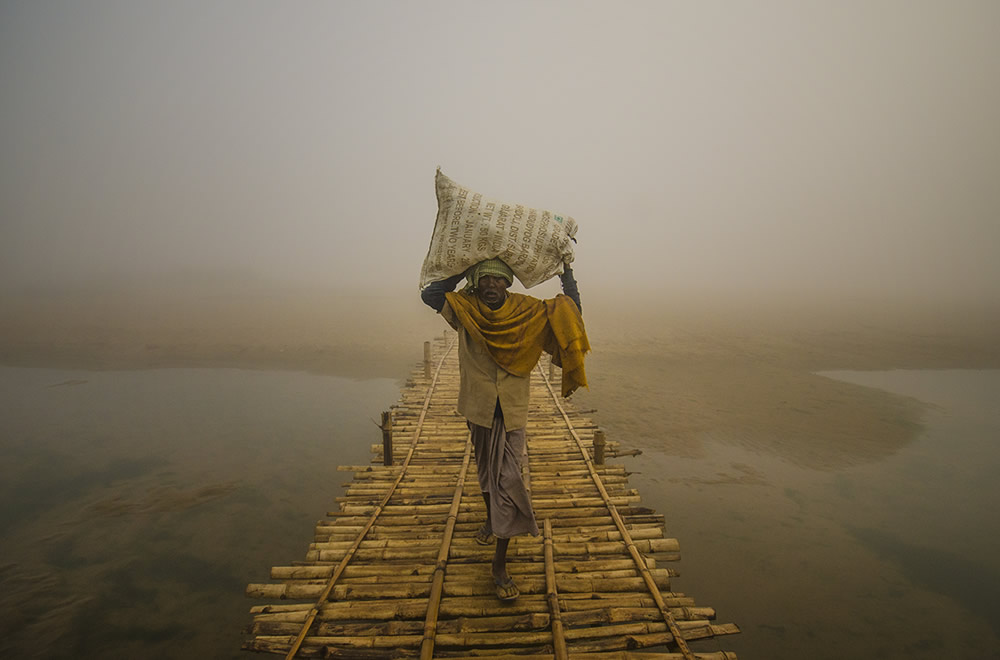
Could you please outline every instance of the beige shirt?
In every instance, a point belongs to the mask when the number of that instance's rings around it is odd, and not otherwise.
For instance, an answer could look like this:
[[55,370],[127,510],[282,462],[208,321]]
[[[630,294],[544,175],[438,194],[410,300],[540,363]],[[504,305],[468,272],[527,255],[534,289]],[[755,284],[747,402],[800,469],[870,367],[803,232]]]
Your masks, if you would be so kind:
[[457,411],[473,423],[487,428],[492,426],[496,403],[498,399],[503,413],[505,427],[508,431],[525,428],[527,421],[530,381],[529,377],[516,376],[499,367],[482,344],[474,340],[459,322],[449,303],[445,302],[440,315],[459,333],[459,356],[460,386]]

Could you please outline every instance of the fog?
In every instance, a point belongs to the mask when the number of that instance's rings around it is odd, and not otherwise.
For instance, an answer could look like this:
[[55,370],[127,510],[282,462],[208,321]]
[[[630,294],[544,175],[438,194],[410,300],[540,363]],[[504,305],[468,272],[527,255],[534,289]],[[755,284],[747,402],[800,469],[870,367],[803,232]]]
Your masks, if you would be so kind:
[[488,196],[571,214],[580,224],[576,271],[585,293],[619,288],[802,293],[851,292],[1000,302],[1000,3],[889,1],[875,3],[481,2],[274,3],[253,1],[141,3],[123,2],[4,2],[0,7],[0,280],[13,287],[225,278],[243,281],[414,291],[436,212],[433,179],[436,168]]

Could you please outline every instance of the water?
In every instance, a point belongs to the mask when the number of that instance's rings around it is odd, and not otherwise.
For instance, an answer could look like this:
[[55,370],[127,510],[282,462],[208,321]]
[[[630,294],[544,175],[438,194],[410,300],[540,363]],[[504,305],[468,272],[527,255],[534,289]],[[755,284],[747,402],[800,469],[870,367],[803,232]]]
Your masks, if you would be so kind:
[[[0,657],[248,657],[238,651],[253,602],[242,595],[247,582],[268,582],[268,568],[303,557],[316,519],[332,506],[349,474],[335,472],[336,465],[369,463],[369,446],[381,438],[371,420],[398,399],[399,383],[389,379],[355,380],[299,373],[206,369],[98,372],[0,368],[0,548]],[[668,534],[680,539],[683,558],[673,588],[717,608],[720,620],[739,623],[743,634],[695,643],[695,650],[735,649],[744,658],[1000,658],[1000,520],[993,511],[997,502],[1000,371],[895,371],[891,372],[830,372],[826,376],[900,393],[928,403],[917,439],[894,453],[875,455],[848,467],[811,468],[718,434],[703,439],[704,450],[696,459],[648,450],[638,459],[623,459],[644,501],[666,515]]]
[[996,514],[1000,465],[1000,371],[949,371],[830,372],[823,375],[912,397],[927,402],[922,431],[914,442],[890,456],[850,468],[806,469],[769,452],[755,451],[725,437],[706,438],[704,457],[693,459],[646,451],[630,468],[642,471],[631,478],[646,503],[667,514],[667,532],[681,539],[681,576],[672,586],[717,609],[720,620],[738,622],[744,633],[695,645],[702,650],[731,649],[744,658],[981,658],[1000,658],[1000,518]]
[[0,513],[0,580],[0,657],[247,657],[239,651],[251,601],[242,594],[247,582],[268,582],[268,567],[303,558],[315,522],[331,507],[350,475],[334,471],[340,464],[368,464],[370,444],[380,442],[380,434],[370,420],[397,400],[400,386],[391,379],[355,380],[301,373],[208,369],[97,372],[0,368],[0,491],[5,505]]

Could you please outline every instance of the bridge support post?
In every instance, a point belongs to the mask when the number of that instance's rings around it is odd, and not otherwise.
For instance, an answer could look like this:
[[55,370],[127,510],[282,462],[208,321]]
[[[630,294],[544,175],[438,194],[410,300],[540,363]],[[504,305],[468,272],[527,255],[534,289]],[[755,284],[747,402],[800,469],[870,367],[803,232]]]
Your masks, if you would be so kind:
[[393,449],[391,425],[391,413],[388,411],[383,411],[381,415],[381,424],[383,443],[383,464],[386,466],[393,466]]
[[606,441],[605,436],[605,431],[598,429],[594,431],[593,444],[593,453],[594,463],[597,465],[604,465],[605,462],[604,453]]
[[424,366],[424,377],[430,380],[432,371],[431,362],[431,341],[425,341],[423,346],[424,350],[424,358],[423,362]]

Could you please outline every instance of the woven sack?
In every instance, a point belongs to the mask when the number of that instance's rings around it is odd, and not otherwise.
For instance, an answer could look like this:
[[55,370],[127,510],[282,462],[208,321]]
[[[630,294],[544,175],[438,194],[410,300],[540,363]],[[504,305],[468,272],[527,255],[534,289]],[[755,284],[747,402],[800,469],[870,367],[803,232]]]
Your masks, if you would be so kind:
[[572,263],[574,257],[573,240],[578,227],[574,219],[565,215],[488,198],[455,182],[438,169],[435,178],[438,210],[429,248],[420,274],[420,289],[431,283],[465,272],[469,267],[483,260],[498,257],[510,266],[518,280],[529,289],[563,272],[563,263]]

